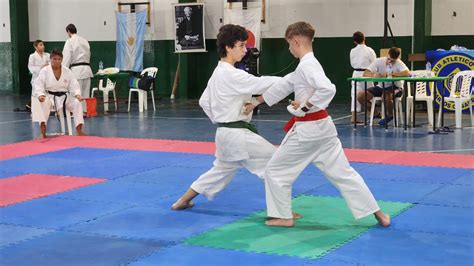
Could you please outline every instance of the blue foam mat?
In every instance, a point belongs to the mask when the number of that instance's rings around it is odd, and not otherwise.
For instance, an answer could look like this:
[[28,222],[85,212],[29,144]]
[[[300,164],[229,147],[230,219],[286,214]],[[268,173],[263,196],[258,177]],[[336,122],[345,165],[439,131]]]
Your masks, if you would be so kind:
[[[75,176],[103,178],[112,179],[149,170],[174,164],[181,164],[188,161],[199,161],[200,155],[193,154],[177,153],[152,152],[146,151],[125,151],[117,153],[112,152],[108,149],[100,149],[79,148],[61,151],[67,155],[60,158],[48,158],[48,156],[56,156],[61,157],[56,154],[47,153],[44,158],[42,155],[20,158],[0,162],[0,169],[7,171],[19,171],[22,173],[36,173]],[[113,154],[113,156],[102,159],[89,160],[87,156],[89,151],[93,152],[93,156],[100,156],[101,150],[106,154]],[[70,157],[80,157],[84,160],[71,160]]]
[[105,235],[110,235],[131,238],[143,238],[164,241],[180,241],[192,236],[231,222],[239,217],[231,216],[215,215],[192,212],[193,211],[174,211],[169,208],[165,209],[161,208],[136,207],[113,214],[85,223],[78,224],[69,228],[70,230]]
[[54,195],[51,197],[79,200],[88,200],[106,203],[115,203],[135,205],[148,205],[155,201],[172,196],[178,195],[185,192],[188,188],[188,186],[168,182],[161,184],[148,183],[126,182],[119,180],[110,181],[90,186],[80,188],[70,191]]
[[392,229],[417,231],[444,234],[448,234],[474,237],[474,210],[472,209],[437,206],[418,204],[396,217],[396,220],[391,227]]
[[156,252],[150,256],[138,260],[129,265],[138,266],[172,265],[177,266],[200,265],[224,265],[228,266],[255,265],[279,265],[283,266],[292,265],[305,265],[310,262],[310,260],[285,256],[279,256],[264,254],[242,252],[240,251],[229,250],[191,246],[183,244],[167,248]]
[[391,179],[412,182],[439,183],[449,183],[473,170],[455,168],[437,167],[415,166],[390,165],[384,164],[364,164],[360,163],[356,164],[351,164],[359,173],[363,178],[382,179]]
[[86,221],[127,208],[126,206],[118,204],[108,204],[59,199],[49,197],[25,202],[5,207],[0,209],[0,223],[4,223],[31,226],[36,227],[57,229],[77,223]]
[[474,248],[474,243],[471,238],[467,237],[416,232],[410,232],[386,229],[375,228],[370,230],[365,234],[349,243],[323,257],[319,263],[323,263],[337,260],[366,265],[472,265],[474,262],[474,253],[471,252]]
[[174,185],[177,190],[181,191],[184,187],[186,188],[203,173],[208,169],[200,168],[194,168],[174,166],[168,166],[166,167],[162,167],[118,178],[117,180],[121,181],[132,182],[144,183],[165,184],[169,186]]
[[453,181],[453,184],[465,185],[474,186],[474,170],[471,170],[471,171],[464,175],[460,177]]
[[188,167],[202,167],[211,168],[215,159],[216,158],[212,155],[203,154],[199,154],[198,157],[190,159],[191,160],[183,160],[177,161],[172,163],[173,166]]
[[445,185],[445,186],[424,197],[420,202],[426,204],[431,204],[462,207],[474,208],[474,186],[452,185]]
[[[418,202],[426,195],[438,189],[444,185],[428,183],[419,183],[397,182],[386,180],[379,180],[367,179],[365,181],[373,194],[377,200],[395,201],[402,202],[410,202],[414,203]],[[306,193],[312,195],[340,196],[339,192],[332,184],[328,184]]]
[[[2,161],[0,161],[0,172],[3,173],[14,172],[24,174],[30,173],[47,174],[58,174],[57,169],[63,169],[67,167],[73,167],[80,166],[84,167],[84,164],[82,164],[65,159],[57,158],[26,157]],[[74,176],[78,176],[71,173],[71,175],[69,171],[67,175]]]
[[154,241],[124,239],[95,236],[66,232],[56,232],[8,247],[0,250],[0,257],[2,261],[2,265],[13,265],[17,266],[28,265],[33,265],[37,266],[42,265],[48,266],[57,265],[122,265],[160,249],[163,245]]
[[53,232],[53,230],[41,229],[30,227],[14,225],[4,224],[0,224],[0,248],[20,241],[27,240],[31,238],[46,234]]
[[74,148],[45,153],[33,156],[34,157],[44,158],[59,159],[65,159],[73,161],[83,162],[85,163],[91,161],[102,160],[111,159],[109,158],[119,157],[128,154],[134,153],[136,151],[128,150],[109,149],[101,148],[83,148],[78,147]]

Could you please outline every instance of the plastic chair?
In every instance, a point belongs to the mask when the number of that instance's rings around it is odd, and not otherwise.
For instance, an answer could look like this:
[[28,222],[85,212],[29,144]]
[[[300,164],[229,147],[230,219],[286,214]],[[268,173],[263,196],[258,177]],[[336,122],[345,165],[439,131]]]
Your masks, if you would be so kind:
[[[143,112],[143,110],[147,110],[147,91],[139,89],[140,88],[130,88],[129,91],[128,108],[128,112],[130,112],[130,108],[131,98],[132,93],[135,92],[138,94],[139,104],[139,112]],[[151,78],[152,76],[155,80],[158,71],[158,67],[150,67],[145,69],[141,72],[142,77],[146,72]],[[155,81],[153,81],[150,87],[149,91],[151,95],[153,106],[153,110],[155,111],[156,110],[155,105],[154,92],[154,85]]]
[[[459,72],[454,76],[452,80],[450,93],[449,97],[445,97],[445,101],[453,101],[455,105],[455,128],[461,128],[462,118],[462,103],[468,102],[470,113],[471,122],[471,126],[474,125],[471,97],[472,92],[471,89],[471,82],[474,75],[474,70],[467,70]],[[438,125],[441,126],[441,112],[445,109],[441,106],[439,109],[438,121]]]
[[104,108],[104,112],[106,112],[110,109],[108,109],[109,105],[109,92],[113,93],[114,102],[115,106],[115,111],[117,111],[118,110],[117,103],[115,87],[116,83],[107,78],[107,82],[105,86],[103,86],[103,79],[99,79],[99,86],[98,88],[96,87],[92,89],[92,96],[93,98],[96,91],[101,91],[103,95]]
[[[422,101],[426,102],[427,106],[428,121],[429,125],[433,125],[433,106],[434,94],[432,89],[434,86],[434,82],[429,82],[429,89],[426,88],[426,82],[416,82],[415,95],[415,101]],[[407,117],[408,115],[407,123],[411,122],[414,110],[412,109],[413,105],[413,97],[411,94],[411,87],[412,83],[410,82],[408,83],[407,106]],[[411,73],[413,77],[432,77],[436,75],[430,70],[418,70],[416,71],[412,71]],[[428,90],[430,91],[430,95],[428,95]]]
[[[379,101],[381,104],[381,118],[384,119],[385,117],[385,107],[383,103],[383,98],[381,97],[373,97],[371,101],[371,108],[369,124],[371,126],[373,125],[373,121],[375,110],[375,106]],[[396,109],[396,122],[395,126],[397,126],[402,123],[403,113],[401,97],[395,97],[395,102],[394,102]],[[390,99],[385,99],[388,100]]]

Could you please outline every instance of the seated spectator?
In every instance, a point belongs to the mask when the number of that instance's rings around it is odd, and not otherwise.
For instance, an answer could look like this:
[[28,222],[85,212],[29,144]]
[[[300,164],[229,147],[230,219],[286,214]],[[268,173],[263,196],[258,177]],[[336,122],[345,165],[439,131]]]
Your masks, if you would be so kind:
[[70,70],[62,65],[63,56],[61,51],[54,49],[51,53],[51,64],[41,69],[34,85],[32,107],[32,114],[33,122],[40,122],[41,138],[46,138],[46,126],[52,105],[55,105],[56,110],[62,109],[63,116],[67,112],[72,112],[74,119],[77,135],[83,136],[85,134],[82,130],[84,122],[83,115],[81,91],[78,81],[73,76]]
[[[402,77],[409,76],[409,68],[399,59],[400,55],[400,48],[395,47],[390,48],[387,56],[378,58],[365,70],[363,76],[366,77]],[[393,98],[392,94],[394,93],[396,98],[402,96],[403,81],[395,81],[394,83],[390,82],[380,82],[375,86],[367,89],[367,108],[370,108],[372,97],[382,97],[382,93],[385,92],[387,116],[379,121],[379,124],[383,126],[393,120]],[[360,104],[365,105],[365,91],[357,91],[357,99]]]

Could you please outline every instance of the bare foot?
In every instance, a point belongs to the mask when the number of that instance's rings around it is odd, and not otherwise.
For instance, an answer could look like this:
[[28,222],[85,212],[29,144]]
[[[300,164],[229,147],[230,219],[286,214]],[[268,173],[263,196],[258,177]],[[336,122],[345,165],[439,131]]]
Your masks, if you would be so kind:
[[171,210],[183,210],[188,208],[192,208],[194,205],[194,203],[192,201],[186,202],[182,200],[181,201],[181,198],[173,204],[171,208],[173,209]]
[[381,211],[377,211],[374,215],[379,224],[380,225],[384,227],[389,227],[391,222],[390,216],[387,214],[385,214]]
[[294,226],[294,222],[293,219],[286,219],[274,218],[266,221],[265,224],[268,226],[285,227],[292,227]]
[[[292,214],[293,218],[293,220],[297,220],[302,218],[302,215],[293,212]],[[266,220],[276,219],[278,218],[271,217],[267,217]]]
[[302,218],[302,215],[301,215],[297,213],[293,212],[292,215],[294,220],[297,220]]
[[77,135],[80,136],[87,136],[87,134],[85,134],[82,130],[82,124],[79,124],[76,128]]

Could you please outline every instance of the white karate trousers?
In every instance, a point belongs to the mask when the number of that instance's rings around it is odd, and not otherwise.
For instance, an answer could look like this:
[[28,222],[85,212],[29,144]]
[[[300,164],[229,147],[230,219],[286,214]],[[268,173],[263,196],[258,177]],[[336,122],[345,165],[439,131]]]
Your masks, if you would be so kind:
[[[54,96],[48,94],[44,102],[40,102],[37,97],[31,97],[32,103],[31,107],[32,115],[32,121],[40,123],[48,121],[50,112],[54,103]],[[75,128],[80,124],[84,124],[83,113],[82,105],[79,100],[72,96],[68,94],[66,105],[66,110],[73,113]],[[56,100],[56,107],[62,113],[63,104],[64,100],[64,96],[58,97],[57,95]]]
[[312,163],[321,170],[326,177],[341,193],[354,217],[354,218],[359,219],[374,213],[380,209],[372,194],[362,178],[350,165],[343,151],[340,141],[337,137],[329,137],[314,141],[303,142],[299,142],[297,136],[296,132],[291,132],[287,139],[277,150],[267,166],[265,174],[265,180],[267,211],[267,216],[270,217],[288,219],[292,218],[292,208],[291,201],[292,185],[300,173],[305,169],[308,164]]
[[[81,97],[84,98],[89,98],[91,97],[90,92],[91,79],[89,78],[85,78],[87,79],[78,79],[78,82],[80,86],[81,90]],[[83,102],[82,100],[82,108],[84,112],[87,112],[87,107],[85,99]]]
[[237,161],[226,161],[216,158],[214,165],[210,170],[200,176],[197,180],[192,183],[191,188],[198,193],[204,195],[210,200],[211,200],[231,182],[239,168],[243,167],[263,180],[266,165],[274,153],[276,149],[274,145],[270,143],[258,134],[251,133],[246,135],[244,146],[246,145],[249,158]]

